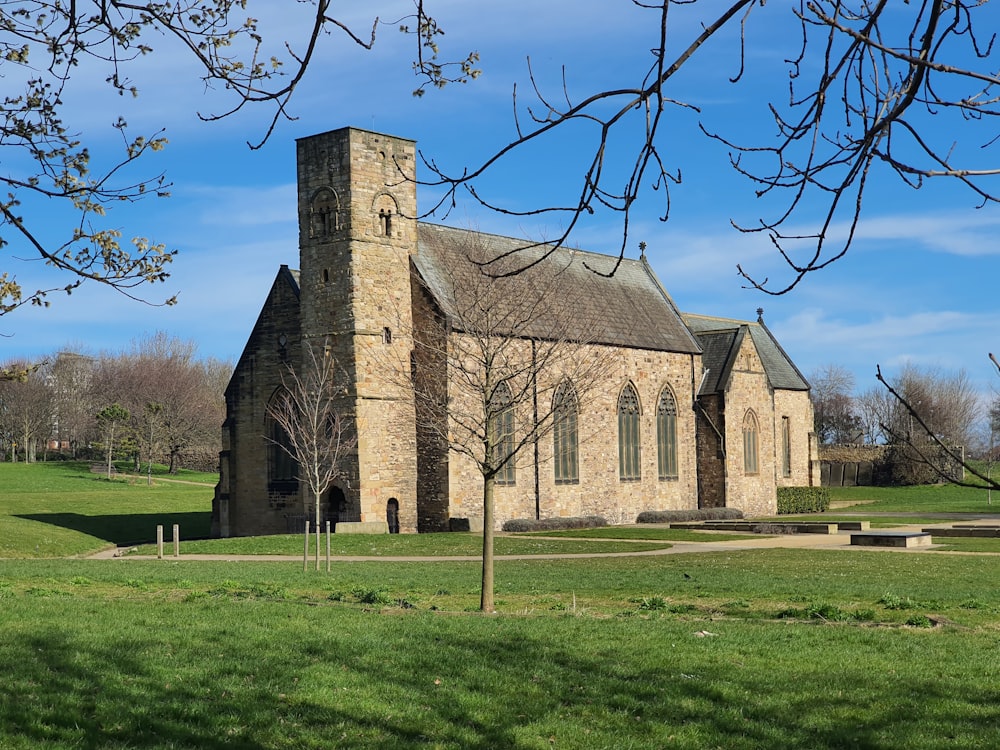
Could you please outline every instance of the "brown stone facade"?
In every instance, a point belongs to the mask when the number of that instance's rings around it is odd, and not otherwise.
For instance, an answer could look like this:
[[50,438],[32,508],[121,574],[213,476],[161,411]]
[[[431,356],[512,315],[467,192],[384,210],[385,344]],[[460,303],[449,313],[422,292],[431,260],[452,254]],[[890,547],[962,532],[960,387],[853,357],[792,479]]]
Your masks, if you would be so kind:
[[[447,530],[458,519],[482,519],[482,478],[472,459],[450,448],[442,437],[457,390],[449,366],[425,354],[416,337],[425,337],[440,351],[464,334],[451,329],[447,316],[414,267],[420,248],[415,175],[415,143],[404,139],[347,127],[298,141],[299,271],[281,267],[227,389],[227,418],[223,428],[222,473],[213,508],[213,533],[224,536],[289,532],[313,510],[299,483],[277,476],[273,444],[268,441],[267,405],[281,387],[281,375],[304,360],[305,347],[322,347],[343,369],[348,387],[339,404],[358,443],[344,464],[345,475],[322,501],[322,517],[332,521],[385,521],[390,508],[397,508],[400,532]],[[689,343],[676,349],[592,343],[574,355],[607,362],[601,381],[581,394],[578,411],[579,481],[555,481],[554,437],[548,432],[517,454],[513,483],[495,487],[497,526],[509,519],[599,515],[614,523],[631,523],[641,511],[732,505],[753,516],[776,513],[776,486],[816,484],[812,412],[807,387],[789,390],[771,386],[765,364],[749,336],[735,354],[725,390],[700,393],[706,370],[700,348],[644,260],[631,268]],[[638,398],[638,475],[622,480],[619,469],[619,395],[629,386]],[[666,389],[676,405],[676,475],[660,478],[658,468],[657,404]],[[757,467],[746,471],[743,429],[749,414],[756,426]],[[539,375],[535,387],[550,401],[556,383],[567,375],[557,368]],[[533,413],[522,405],[515,414],[515,431],[529,423]],[[414,391],[441,393],[438,406],[414,397]]]
[[[696,355],[589,346],[573,353],[577,356],[604,362],[602,381],[579,392],[579,482],[556,483],[553,458],[554,438],[551,431],[544,432],[537,441],[537,462],[534,443],[517,455],[514,485],[496,486],[494,499],[498,523],[514,518],[543,518],[598,515],[613,523],[632,523],[642,510],[696,508],[698,467],[694,449],[695,421],[691,408],[680,408],[677,421],[678,477],[665,479],[658,478],[656,405],[663,389],[669,389],[678,405],[690,406],[701,360]],[[636,389],[640,404],[640,478],[621,481],[619,474],[618,398],[627,383]],[[482,517],[483,481],[477,468],[468,457],[452,452],[449,462],[448,484],[452,517]],[[538,387],[544,398],[552,398],[553,384],[563,377],[562,371],[551,372]],[[531,420],[531,414],[526,406],[516,415],[515,429]]]

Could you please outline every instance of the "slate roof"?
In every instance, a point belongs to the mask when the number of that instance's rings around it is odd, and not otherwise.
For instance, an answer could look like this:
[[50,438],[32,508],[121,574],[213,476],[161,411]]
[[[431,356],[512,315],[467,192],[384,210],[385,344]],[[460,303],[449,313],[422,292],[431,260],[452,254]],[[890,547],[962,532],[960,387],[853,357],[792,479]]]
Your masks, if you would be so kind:
[[771,388],[786,390],[809,390],[809,384],[761,320],[754,322],[683,313],[683,320],[700,341],[703,348],[703,365],[710,371],[701,387],[700,394],[720,392],[725,389],[735,356],[745,335],[750,336],[760,356]]
[[[496,287],[510,291],[503,296],[513,307],[522,306],[539,295],[534,290],[545,290],[545,297],[558,301],[536,317],[513,315],[527,323],[515,335],[547,337],[547,331],[560,330],[560,337],[584,342],[653,350],[695,354],[701,351],[699,343],[685,325],[677,308],[645,260],[624,259],[611,277],[601,276],[613,270],[617,257],[560,247],[539,264],[511,277],[498,280]],[[418,250],[413,259],[420,276],[444,312],[452,318],[452,325],[461,328],[460,316],[455,308],[467,302],[460,297],[474,294],[477,287],[482,288],[482,269],[473,259],[496,258],[512,251],[518,251],[509,260],[490,267],[493,277],[506,268],[521,267],[541,257],[551,247],[543,246],[521,250],[527,242],[523,240],[424,223],[418,226]]]

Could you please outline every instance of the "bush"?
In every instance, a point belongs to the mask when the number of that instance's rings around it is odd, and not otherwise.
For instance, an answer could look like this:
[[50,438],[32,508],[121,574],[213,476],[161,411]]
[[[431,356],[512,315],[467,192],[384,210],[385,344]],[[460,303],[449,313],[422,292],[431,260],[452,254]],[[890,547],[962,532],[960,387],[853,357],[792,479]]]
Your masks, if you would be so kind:
[[824,512],[829,509],[830,501],[830,496],[828,488],[822,487],[778,487],[777,492],[777,511],[779,515],[818,512]]
[[643,511],[636,519],[636,523],[643,524],[661,524],[675,522],[729,520],[739,520],[743,518],[743,514],[741,510],[734,508],[712,508],[681,510]]
[[544,531],[604,527],[610,525],[604,518],[597,516],[586,516],[584,517],[573,517],[538,519],[511,519],[503,524],[502,530],[506,532],[521,532]]

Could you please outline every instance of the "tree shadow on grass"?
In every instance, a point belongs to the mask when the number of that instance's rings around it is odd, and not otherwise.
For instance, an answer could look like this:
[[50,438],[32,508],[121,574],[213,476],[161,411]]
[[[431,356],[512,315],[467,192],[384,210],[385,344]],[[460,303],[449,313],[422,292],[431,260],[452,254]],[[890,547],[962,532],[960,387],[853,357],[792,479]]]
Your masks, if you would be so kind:
[[[824,644],[832,637],[853,659],[816,653],[821,667],[805,659],[777,670],[782,679],[761,679],[784,649],[741,640],[738,632],[700,639],[676,652],[655,648],[654,640],[690,638],[695,624],[549,620],[545,634],[527,618],[406,617],[277,603],[201,599],[199,603],[119,603],[109,613],[106,602],[27,600],[13,602],[33,624],[10,633],[0,649],[0,735],[18,747],[243,748],[250,750],[286,746],[392,748],[656,748],[665,747],[797,748],[976,747],[988,745],[998,719],[998,689],[964,680],[950,682],[905,666],[921,652],[909,634],[868,640],[847,632],[785,627],[771,632]],[[871,666],[883,664],[886,648],[901,674],[872,674]],[[980,639],[968,644],[978,656],[992,649],[992,640]]]
[[164,525],[164,539],[172,539],[172,528],[174,524],[179,525],[181,540],[206,538],[210,536],[211,513],[207,511],[137,514],[86,515],[74,513],[50,513],[20,514],[16,517],[70,529],[122,546],[156,542],[156,526]]

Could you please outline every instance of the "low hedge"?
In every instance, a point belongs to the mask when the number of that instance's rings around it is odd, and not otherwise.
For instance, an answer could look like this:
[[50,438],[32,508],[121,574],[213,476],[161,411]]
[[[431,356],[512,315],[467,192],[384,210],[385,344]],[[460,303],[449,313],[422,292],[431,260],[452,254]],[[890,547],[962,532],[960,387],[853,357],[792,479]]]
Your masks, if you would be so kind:
[[721,508],[711,508],[680,510],[646,511],[639,514],[636,520],[638,524],[650,523],[661,524],[675,522],[702,521],[727,520],[736,520],[744,518],[741,509],[723,507]]
[[791,514],[821,512],[828,511],[830,504],[830,494],[828,488],[824,487],[781,487],[777,488],[777,514]]
[[502,527],[503,532],[520,532],[543,531],[604,527],[610,525],[603,517],[595,516],[586,516],[584,517],[564,517],[541,519],[512,519],[505,522]]

